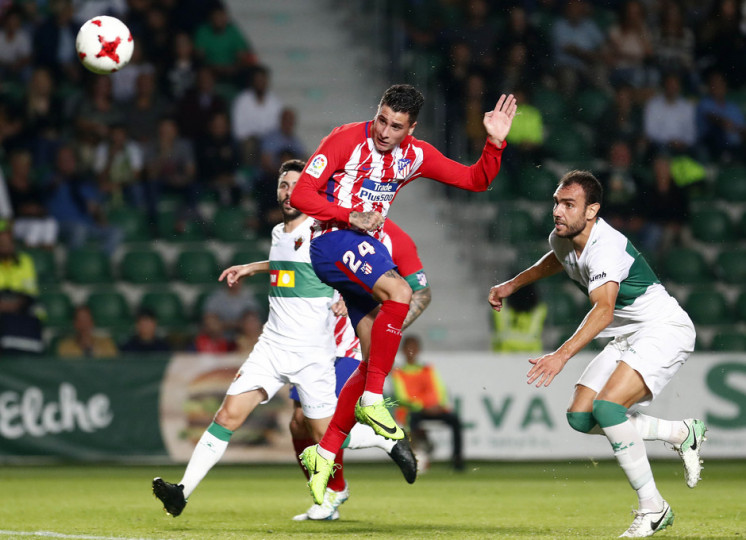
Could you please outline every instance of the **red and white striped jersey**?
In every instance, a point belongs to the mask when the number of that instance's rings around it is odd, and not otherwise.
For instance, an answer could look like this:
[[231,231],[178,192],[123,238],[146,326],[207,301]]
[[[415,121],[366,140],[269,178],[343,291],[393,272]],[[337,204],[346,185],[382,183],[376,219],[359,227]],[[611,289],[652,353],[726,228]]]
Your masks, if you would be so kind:
[[[336,346],[336,357],[340,358],[343,357],[353,358],[358,360],[362,360],[362,355],[359,340],[355,333],[354,329],[347,316],[336,316],[334,324],[334,334]],[[333,302],[338,302],[340,297],[339,293],[335,291]]]
[[[324,139],[309,161],[291,196],[291,203],[294,208],[316,219],[314,226],[314,235],[349,227],[349,213],[354,212],[378,211],[385,217],[392,201],[401,187],[421,176],[471,191],[485,191],[499,171],[502,149],[487,141],[478,162],[471,166],[465,166],[447,158],[430,144],[409,136],[389,152],[379,153],[370,134],[371,122],[358,122],[337,127]],[[378,237],[380,231],[371,231],[372,235]]]

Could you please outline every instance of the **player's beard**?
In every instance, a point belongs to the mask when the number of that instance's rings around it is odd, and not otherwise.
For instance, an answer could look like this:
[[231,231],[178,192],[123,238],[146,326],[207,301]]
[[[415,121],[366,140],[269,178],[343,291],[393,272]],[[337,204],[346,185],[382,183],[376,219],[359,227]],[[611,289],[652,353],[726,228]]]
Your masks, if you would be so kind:
[[291,221],[297,218],[301,215],[300,211],[292,207],[286,207],[283,202],[281,205],[281,209],[283,214],[283,218],[285,222]]
[[574,223],[562,222],[565,227],[565,232],[561,233],[557,231],[555,223],[555,232],[558,237],[571,239],[575,237],[582,232],[585,228],[585,220],[581,219]]

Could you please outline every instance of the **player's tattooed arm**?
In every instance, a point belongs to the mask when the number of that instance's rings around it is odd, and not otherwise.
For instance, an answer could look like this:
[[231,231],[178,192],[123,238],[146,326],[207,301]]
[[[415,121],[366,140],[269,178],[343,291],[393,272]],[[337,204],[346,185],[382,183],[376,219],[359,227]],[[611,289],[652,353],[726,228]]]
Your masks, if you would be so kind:
[[374,211],[362,212],[353,211],[349,215],[349,224],[357,228],[366,231],[372,231],[381,227],[384,222],[384,218],[382,214]]
[[429,287],[413,292],[409,307],[409,310],[402,326],[402,330],[403,330],[410,326],[428,306],[431,301],[431,289]]

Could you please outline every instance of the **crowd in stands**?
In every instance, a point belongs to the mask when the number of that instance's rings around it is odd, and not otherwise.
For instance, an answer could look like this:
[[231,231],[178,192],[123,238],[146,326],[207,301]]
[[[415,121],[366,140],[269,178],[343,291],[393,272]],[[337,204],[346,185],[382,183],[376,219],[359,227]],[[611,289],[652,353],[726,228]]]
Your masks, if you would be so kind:
[[[305,144],[295,135],[296,111],[272,90],[271,74],[220,0],[0,0],[0,216],[20,249],[70,251],[94,245],[110,258],[120,251],[126,231],[111,219],[119,208],[135,209],[147,218],[146,238],[157,239],[193,228],[211,230],[211,219],[203,213],[205,200],[218,207],[252,209],[242,226],[262,238],[281,219],[276,206],[276,171],[283,159],[307,157]],[[744,164],[746,73],[746,14],[738,0],[432,0],[387,0],[388,28],[402,29],[390,57],[404,77],[413,66],[427,65],[428,78],[443,100],[445,127],[444,153],[468,163],[485,144],[481,118],[499,93],[512,92],[519,96],[520,112],[513,125],[502,172],[516,186],[523,171],[551,162],[593,169],[606,188],[605,218],[630,235],[648,253],[660,252],[681,241],[693,194],[698,194],[710,170]],[[77,305],[73,334],[54,344],[74,352],[163,350],[164,346],[209,351],[248,350],[265,315],[247,289],[226,290],[197,317],[199,329],[187,340],[163,343],[154,312],[140,309],[127,339],[103,346],[91,337],[93,318]],[[133,34],[135,49],[130,65],[109,76],[94,75],[84,69],[76,57],[75,38],[81,23],[103,13],[123,19]],[[164,221],[164,201],[172,205],[173,221]],[[25,314],[34,316],[34,301],[25,301]],[[7,264],[24,264],[25,259],[11,254]],[[19,292],[33,300],[32,288]]]

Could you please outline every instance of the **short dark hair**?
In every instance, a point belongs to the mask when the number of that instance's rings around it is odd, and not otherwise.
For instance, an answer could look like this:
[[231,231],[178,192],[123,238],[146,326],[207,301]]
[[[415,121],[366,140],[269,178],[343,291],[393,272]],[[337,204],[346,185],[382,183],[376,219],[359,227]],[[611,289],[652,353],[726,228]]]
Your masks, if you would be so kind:
[[559,181],[558,187],[561,188],[576,184],[580,185],[584,192],[585,196],[585,206],[596,203],[601,204],[603,196],[603,188],[599,181],[591,172],[582,170],[573,170],[566,173]]
[[306,165],[305,161],[298,159],[291,159],[282,163],[279,169],[278,173],[278,177],[280,177],[287,173],[292,171],[301,173]]
[[397,84],[388,88],[383,95],[379,104],[379,109],[385,105],[389,107],[395,112],[400,112],[407,113],[412,124],[416,121],[421,108],[424,103],[424,97],[421,92],[411,85],[405,84]]

